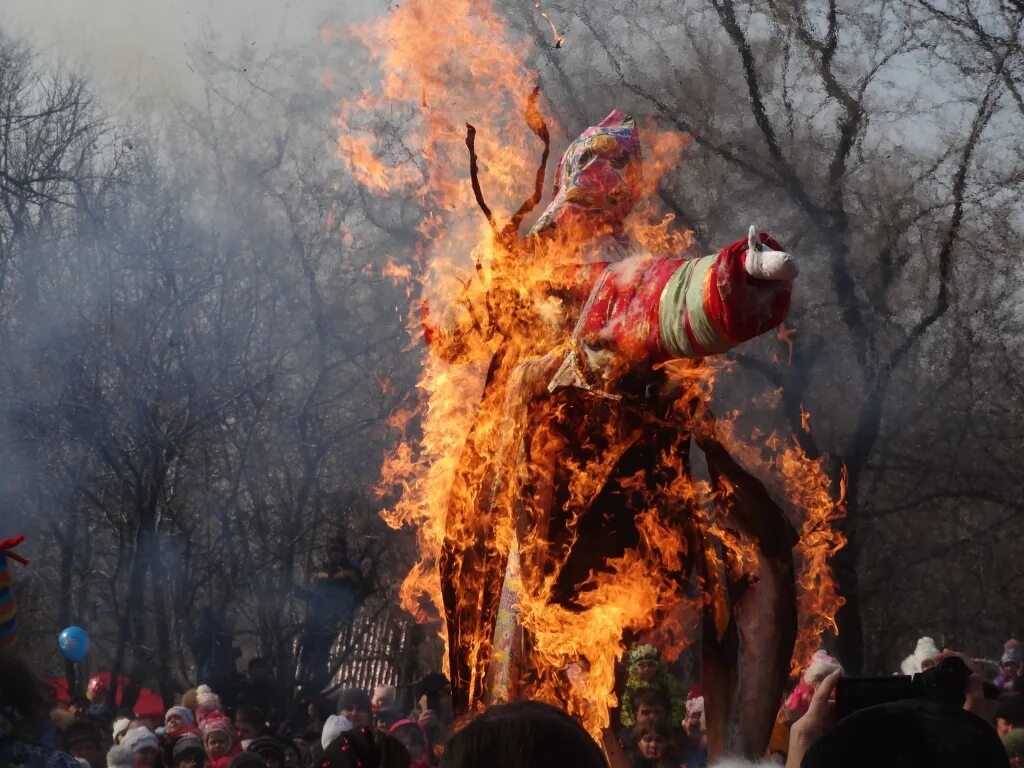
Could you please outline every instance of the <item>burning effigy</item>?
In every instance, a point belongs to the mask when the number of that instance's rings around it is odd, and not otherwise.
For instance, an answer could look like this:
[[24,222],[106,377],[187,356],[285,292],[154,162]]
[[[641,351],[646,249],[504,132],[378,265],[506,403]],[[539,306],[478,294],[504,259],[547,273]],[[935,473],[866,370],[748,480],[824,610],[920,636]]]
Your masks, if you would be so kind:
[[[383,95],[392,109],[409,110],[410,141],[419,142],[423,162],[413,167],[388,156],[366,92],[343,106],[339,149],[367,190],[415,189],[432,213],[421,225],[414,331],[426,345],[416,408],[395,417],[396,426],[415,425],[384,462],[382,489],[399,495],[384,517],[391,525],[416,528],[421,557],[402,585],[403,605],[420,619],[440,621],[455,708],[462,714],[517,697],[557,703],[600,739],[617,708],[616,671],[629,642],[651,642],[669,662],[699,640],[710,752],[759,755],[768,742],[786,677],[808,661],[839,605],[827,560],[843,543],[830,524],[843,511],[820,464],[780,437],[743,442],[732,419],[711,413],[710,402],[721,354],[780,326],[787,315],[797,274],[797,260],[769,235],[754,228],[711,255],[694,253],[691,237],[668,217],[653,218],[652,194],[657,177],[678,162],[686,138],[654,131],[646,155],[635,120],[617,109],[569,143],[554,173],[553,198],[525,236],[522,224],[542,200],[551,137],[536,88],[523,94],[522,54],[498,32],[501,17],[485,4],[464,4],[442,15],[415,1],[356,31],[384,72]],[[452,33],[467,45],[487,34],[480,61],[465,62],[474,78],[453,86]],[[529,148],[500,110],[525,96],[527,136],[543,145],[539,166],[531,167]],[[487,189],[531,191],[503,224],[487,202]],[[485,126],[459,125],[449,116],[454,108],[486,118]],[[477,136],[505,142],[501,150],[477,156]],[[701,451],[708,474],[700,479],[691,468],[693,451]],[[414,37],[419,49],[380,45],[403,36]],[[474,89],[493,89],[485,114]],[[784,498],[777,503],[764,480]]]

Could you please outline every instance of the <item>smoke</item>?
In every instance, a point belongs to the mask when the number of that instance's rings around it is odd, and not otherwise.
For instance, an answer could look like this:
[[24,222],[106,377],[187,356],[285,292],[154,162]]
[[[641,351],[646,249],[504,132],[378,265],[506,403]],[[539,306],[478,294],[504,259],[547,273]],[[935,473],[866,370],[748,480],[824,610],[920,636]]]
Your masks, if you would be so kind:
[[96,3],[83,0],[43,0],[31,3],[5,3],[5,33],[29,40],[46,57],[61,61],[71,69],[86,75],[114,114],[130,115],[138,100],[168,107],[183,100],[194,102],[203,95],[204,80],[193,64],[202,56],[230,57],[248,47],[256,57],[275,51],[295,49],[297,58],[307,57],[316,44],[316,30],[328,19],[335,23],[381,10],[373,0],[341,3],[331,0],[181,0],[139,3],[134,0],[105,0]]

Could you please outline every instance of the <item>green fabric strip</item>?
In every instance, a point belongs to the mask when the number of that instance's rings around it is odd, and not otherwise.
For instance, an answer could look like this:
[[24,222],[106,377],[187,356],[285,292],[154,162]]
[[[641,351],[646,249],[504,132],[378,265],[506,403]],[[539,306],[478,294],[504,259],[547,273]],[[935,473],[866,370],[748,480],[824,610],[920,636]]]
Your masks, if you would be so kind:
[[688,260],[670,278],[661,295],[659,307],[659,321],[661,338],[666,350],[676,357],[693,358],[702,356],[693,349],[685,330],[685,316],[689,316],[691,329],[697,342],[707,354],[721,352],[731,348],[730,344],[719,336],[703,309],[703,296],[704,286],[709,270],[713,267],[717,254],[700,258]]

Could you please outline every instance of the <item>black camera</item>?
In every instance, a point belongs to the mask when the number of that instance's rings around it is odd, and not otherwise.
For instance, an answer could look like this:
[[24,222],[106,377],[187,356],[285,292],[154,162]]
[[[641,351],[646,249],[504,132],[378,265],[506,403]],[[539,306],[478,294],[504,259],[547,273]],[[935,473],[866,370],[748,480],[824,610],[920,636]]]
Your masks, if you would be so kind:
[[901,675],[886,677],[843,677],[838,680],[836,692],[836,720],[868,707],[908,699],[924,699],[934,701],[944,709],[953,710],[962,708],[966,698],[966,686],[972,672],[960,657],[947,657],[933,667],[912,676]]

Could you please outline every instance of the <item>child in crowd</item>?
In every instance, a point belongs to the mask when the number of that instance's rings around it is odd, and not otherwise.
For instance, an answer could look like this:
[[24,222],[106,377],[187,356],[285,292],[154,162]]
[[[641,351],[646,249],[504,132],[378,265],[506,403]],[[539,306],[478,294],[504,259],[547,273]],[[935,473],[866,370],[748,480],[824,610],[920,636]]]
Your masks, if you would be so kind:
[[631,768],[678,768],[680,761],[674,757],[674,746],[671,733],[668,726],[665,722],[655,722],[647,724],[639,724],[634,727],[632,734],[633,749],[630,754],[630,762]]
[[630,729],[638,723],[633,709],[632,696],[641,688],[650,688],[662,691],[668,702],[668,714],[671,723],[680,724],[685,714],[685,693],[679,683],[671,674],[661,659],[659,650],[652,645],[642,644],[633,647],[630,652],[628,674],[620,716],[623,726]]
[[201,729],[207,756],[207,764],[212,768],[228,768],[232,758],[241,751],[235,739],[234,727],[230,719],[221,713],[209,713],[205,716]]

